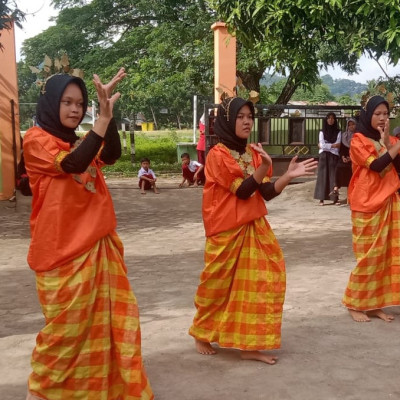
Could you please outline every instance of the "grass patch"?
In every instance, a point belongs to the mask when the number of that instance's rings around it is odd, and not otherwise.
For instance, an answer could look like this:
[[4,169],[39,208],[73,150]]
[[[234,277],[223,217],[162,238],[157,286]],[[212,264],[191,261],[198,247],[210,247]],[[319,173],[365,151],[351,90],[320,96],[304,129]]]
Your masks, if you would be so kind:
[[181,164],[177,159],[177,143],[182,142],[193,142],[193,134],[191,130],[173,131],[168,131],[135,132],[134,138],[135,142],[135,163],[131,163],[131,143],[129,133],[126,133],[126,151],[124,148],[124,134],[120,132],[122,150],[123,154],[119,160],[113,165],[107,166],[102,170],[109,176],[116,176],[131,177],[136,176],[140,168],[140,160],[144,157],[151,159],[151,168],[156,174],[169,173],[181,173]]

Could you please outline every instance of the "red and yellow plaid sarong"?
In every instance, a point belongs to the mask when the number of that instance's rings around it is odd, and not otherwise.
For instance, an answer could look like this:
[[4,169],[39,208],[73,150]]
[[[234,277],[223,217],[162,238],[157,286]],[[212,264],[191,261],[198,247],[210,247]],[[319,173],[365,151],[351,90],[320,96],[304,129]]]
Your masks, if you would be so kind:
[[396,193],[391,196],[380,210],[374,213],[352,212],[353,236],[353,249],[357,260],[357,264],[350,277],[343,299],[343,304],[348,308],[360,311],[367,311],[396,305],[400,305],[400,196]]
[[52,400],[149,400],[154,398],[142,363],[139,318],[137,303],[126,275],[122,245],[117,235],[113,233],[97,242],[90,251],[64,266],[45,272],[36,273],[36,281],[39,298],[46,321],[46,325],[40,332],[37,338],[31,361],[33,371],[29,378],[29,391],[40,398]]
[[282,252],[276,239],[266,219],[262,217],[242,226],[207,238],[205,252],[205,267],[200,278],[201,282],[198,288],[195,300],[197,311],[189,334],[201,341],[218,343],[222,347],[237,348],[243,350],[263,350],[279,348],[281,341],[281,323],[286,284],[285,266]]

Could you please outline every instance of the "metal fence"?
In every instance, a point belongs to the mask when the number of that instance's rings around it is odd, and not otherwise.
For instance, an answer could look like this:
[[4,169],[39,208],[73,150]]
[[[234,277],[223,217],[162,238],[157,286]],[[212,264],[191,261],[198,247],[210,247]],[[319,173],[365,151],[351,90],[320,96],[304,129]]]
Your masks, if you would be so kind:
[[[338,121],[339,128],[343,131],[346,126],[347,119],[356,115],[360,111],[360,106],[325,106],[283,105],[269,105],[255,104],[256,111],[254,124],[252,132],[249,138],[249,143],[262,143],[270,155],[278,157],[289,157],[295,155],[311,156],[318,155],[318,136],[322,128],[323,120],[329,112],[335,113]],[[217,104],[205,104],[206,146],[206,153],[217,141],[216,137],[212,132],[212,128],[210,133],[210,127],[213,123],[215,111],[218,106]]]

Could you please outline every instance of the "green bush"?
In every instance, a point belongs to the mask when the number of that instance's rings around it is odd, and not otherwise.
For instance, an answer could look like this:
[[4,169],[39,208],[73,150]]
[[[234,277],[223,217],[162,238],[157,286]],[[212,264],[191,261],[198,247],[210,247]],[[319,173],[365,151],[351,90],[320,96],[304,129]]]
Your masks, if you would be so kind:
[[126,134],[126,149],[124,149],[123,140],[123,134],[120,132],[123,155],[114,165],[105,167],[103,172],[107,175],[124,176],[136,176],[140,168],[140,160],[144,157],[150,158],[152,168],[156,174],[165,173],[181,173],[181,165],[177,159],[177,143],[179,142],[192,140],[188,131],[179,132],[173,131],[165,131],[167,132],[139,133],[135,133],[135,163],[131,163],[131,150],[129,133]]

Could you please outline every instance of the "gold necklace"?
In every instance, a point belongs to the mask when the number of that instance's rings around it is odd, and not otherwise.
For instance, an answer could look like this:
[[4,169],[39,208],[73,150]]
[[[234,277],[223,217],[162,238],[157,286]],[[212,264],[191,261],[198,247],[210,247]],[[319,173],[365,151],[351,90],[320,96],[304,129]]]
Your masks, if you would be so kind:
[[246,178],[251,175],[255,172],[255,169],[253,165],[251,165],[252,159],[252,154],[250,149],[246,147],[246,151],[242,154],[238,154],[240,153],[234,150],[230,149],[229,148],[230,153],[232,156],[237,162],[243,173],[245,177]]

